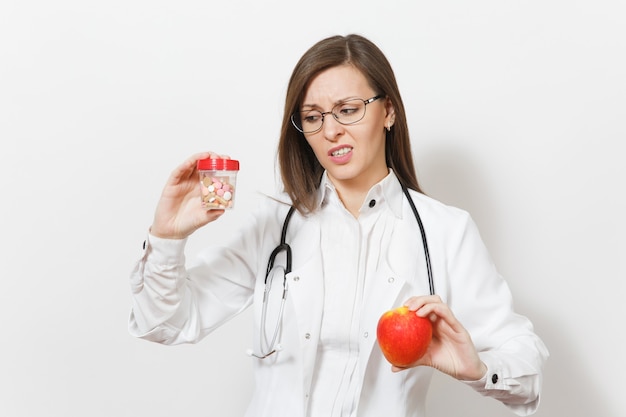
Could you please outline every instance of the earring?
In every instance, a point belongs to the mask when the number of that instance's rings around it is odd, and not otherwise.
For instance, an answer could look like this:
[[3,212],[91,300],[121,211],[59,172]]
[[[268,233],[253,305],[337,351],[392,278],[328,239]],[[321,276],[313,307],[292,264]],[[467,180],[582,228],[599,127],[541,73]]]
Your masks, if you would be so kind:
[[386,127],[388,132],[390,132],[391,128],[391,123],[388,123]]

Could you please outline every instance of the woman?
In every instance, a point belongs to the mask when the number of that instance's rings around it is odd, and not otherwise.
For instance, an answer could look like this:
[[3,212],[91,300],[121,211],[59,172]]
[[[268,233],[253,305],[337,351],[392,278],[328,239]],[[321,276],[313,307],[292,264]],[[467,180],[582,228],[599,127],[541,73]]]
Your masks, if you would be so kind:
[[[197,159],[221,156],[212,152],[195,154],[172,173],[159,202],[143,254],[132,275],[133,307],[129,327],[133,335],[164,344],[194,343],[251,305],[255,311],[253,359],[257,384],[247,416],[423,416],[427,389],[434,368],[464,382],[482,394],[497,399],[521,416],[535,412],[539,402],[542,366],[549,353],[526,318],[513,312],[510,291],[494,267],[469,214],[436,201],[421,193],[413,165],[405,113],[393,72],[382,52],[366,38],[353,35],[322,40],[307,51],[295,67],[288,88],[278,153],[285,194],[267,200],[229,244],[203,252],[197,264],[186,268],[184,257],[185,238],[199,228],[221,217],[223,210],[202,211],[198,202]],[[392,367],[383,357],[375,337],[378,318],[385,311],[404,304],[421,317],[428,317],[433,323],[433,339],[425,356],[406,369]],[[289,207],[295,207],[284,236],[292,249],[289,261],[282,250],[270,266],[267,259],[278,244]],[[420,229],[410,203],[414,202],[425,229],[431,265],[427,265]],[[273,290],[263,303],[267,269],[271,269],[269,285]],[[280,273],[288,262],[293,270]],[[431,269],[434,280],[430,283],[427,270]],[[282,289],[288,289],[282,303]],[[429,295],[433,284],[436,295]]]

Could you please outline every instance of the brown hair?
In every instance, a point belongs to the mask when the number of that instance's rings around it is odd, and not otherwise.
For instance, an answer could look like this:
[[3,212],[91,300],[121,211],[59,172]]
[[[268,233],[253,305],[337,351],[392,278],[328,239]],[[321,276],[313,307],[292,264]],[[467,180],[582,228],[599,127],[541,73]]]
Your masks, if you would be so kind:
[[405,111],[393,70],[390,64],[382,52],[374,43],[359,35],[353,34],[345,36],[335,36],[324,39],[315,44],[300,58],[293,71],[288,85],[278,149],[278,161],[285,192],[291,197],[293,205],[302,213],[315,211],[315,192],[318,187],[324,170],[302,133],[293,126],[290,119],[291,115],[299,109],[311,80],[322,71],[334,67],[347,64],[352,65],[362,73],[376,93],[387,97],[395,108],[395,121],[391,130],[387,133],[385,149],[387,166],[393,170],[402,184],[411,189],[422,192],[416,176],[411,150]]

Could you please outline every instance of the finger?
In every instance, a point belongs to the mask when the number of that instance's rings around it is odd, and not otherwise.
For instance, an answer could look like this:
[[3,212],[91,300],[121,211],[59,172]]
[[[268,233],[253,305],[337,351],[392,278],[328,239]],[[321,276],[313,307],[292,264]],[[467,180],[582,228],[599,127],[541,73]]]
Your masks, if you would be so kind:
[[427,365],[428,363],[429,362],[422,360],[425,358],[423,357],[416,362],[408,366],[404,367],[400,367],[395,365],[391,365],[391,371],[395,373],[399,372],[416,367],[422,365]]
[[184,180],[187,180],[192,175],[193,175],[196,168],[197,160],[200,159],[210,158],[210,152],[204,152],[202,153],[198,153],[193,155],[187,159],[173,170],[170,176],[169,181],[170,184],[176,184]]
[[197,161],[199,160],[212,158],[217,159],[230,159],[230,157],[225,155],[221,155],[211,151],[207,151],[194,154],[185,160],[182,164],[175,168],[170,177],[170,183],[174,184],[178,183],[182,180],[186,180],[192,177],[196,173]]
[[464,328],[454,315],[448,306],[443,302],[439,296],[435,295],[428,295],[426,296],[416,296],[409,298],[405,304],[408,306],[411,311],[415,311],[418,316],[423,317],[428,317],[433,323],[438,320],[442,320],[450,328],[455,332],[460,332],[464,331]]
[[429,317],[431,321],[442,320],[453,332],[464,332],[465,329],[448,306],[443,303],[428,303],[415,312],[422,317]]
[[198,218],[198,223],[194,227],[189,233],[190,234],[194,232],[207,224],[212,222],[216,220],[220,217],[225,213],[225,209],[212,209],[210,210],[206,210],[204,214]]
[[220,217],[225,213],[225,209],[212,209],[210,210],[206,210],[205,216],[204,217],[204,221],[200,224],[198,228],[203,226],[211,222],[216,220]]
[[441,299],[438,295],[426,295],[424,296],[414,296],[408,299],[404,304],[406,306],[412,311],[417,311],[421,309],[425,305],[431,303],[443,303]]

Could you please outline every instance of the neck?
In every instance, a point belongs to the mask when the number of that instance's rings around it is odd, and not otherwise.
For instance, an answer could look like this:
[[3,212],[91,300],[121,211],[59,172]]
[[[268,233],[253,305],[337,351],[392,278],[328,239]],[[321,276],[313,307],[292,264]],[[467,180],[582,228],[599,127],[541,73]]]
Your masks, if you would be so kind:
[[362,192],[351,189],[347,189],[341,190],[338,188],[336,188],[339,197],[343,204],[350,213],[356,218],[358,218],[359,214],[360,207],[362,206],[364,199],[368,191]]
[[330,178],[341,201],[348,211],[357,219],[359,215],[359,210],[372,186],[384,179],[389,172],[388,167],[383,175],[378,175],[369,179],[367,182],[357,178],[349,180],[341,180],[339,181],[333,178]]

